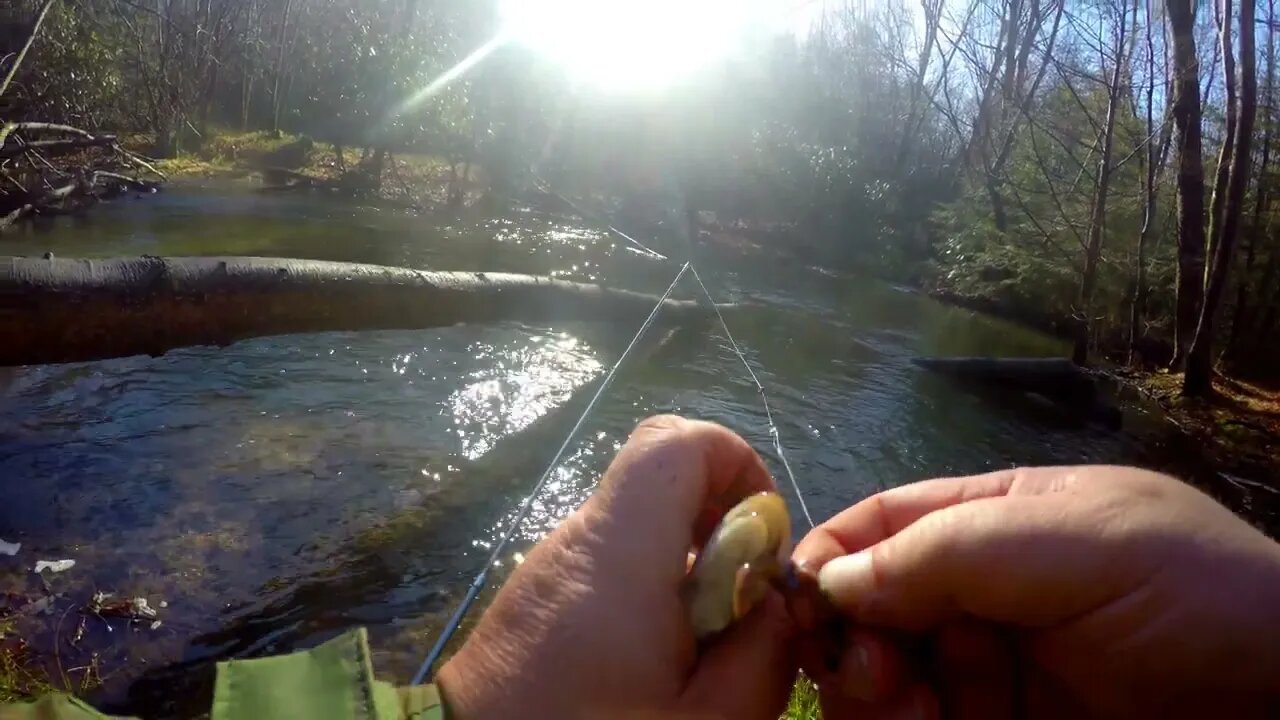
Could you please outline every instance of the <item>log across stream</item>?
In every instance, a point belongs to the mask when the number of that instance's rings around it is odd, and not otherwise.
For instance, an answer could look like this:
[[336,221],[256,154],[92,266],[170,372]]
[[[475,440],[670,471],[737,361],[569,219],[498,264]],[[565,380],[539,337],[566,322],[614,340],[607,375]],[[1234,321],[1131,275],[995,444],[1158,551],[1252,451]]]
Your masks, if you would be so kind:
[[[412,329],[509,320],[536,322],[575,320],[618,322],[636,328],[659,299],[646,294],[531,275],[503,273],[426,271],[400,267],[294,259],[247,257],[140,257],[99,260],[46,258],[11,258],[0,262],[0,366],[77,362],[145,354],[158,355],[178,347],[226,344],[261,336],[348,330]],[[695,302],[667,299],[661,312],[668,322],[707,317],[708,309]]]

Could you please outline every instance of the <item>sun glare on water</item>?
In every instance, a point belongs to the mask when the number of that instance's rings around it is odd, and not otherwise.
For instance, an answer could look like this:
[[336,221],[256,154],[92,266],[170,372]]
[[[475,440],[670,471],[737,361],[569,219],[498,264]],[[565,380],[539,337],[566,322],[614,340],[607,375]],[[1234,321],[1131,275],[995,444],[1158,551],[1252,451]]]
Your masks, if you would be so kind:
[[508,36],[556,62],[577,79],[603,89],[626,92],[653,90],[668,86],[732,54],[761,19],[758,3],[747,0],[504,0],[501,13]]

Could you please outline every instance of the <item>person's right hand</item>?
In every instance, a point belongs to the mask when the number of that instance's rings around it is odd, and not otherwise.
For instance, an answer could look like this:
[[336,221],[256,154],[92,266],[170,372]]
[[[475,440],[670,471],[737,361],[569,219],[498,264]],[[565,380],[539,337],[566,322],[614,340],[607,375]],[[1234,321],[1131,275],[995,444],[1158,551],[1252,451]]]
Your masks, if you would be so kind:
[[[798,564],[818,572],[821,587],[854,627],[823,660],[815,649],[832,638],[811,636],[806,672],[818,682],[826,718],[1033,717],[1280,717],[1280,547],[1204,494],[1167,476],[1121,467],[1020,468],[976,477],[935,480],[896,488],[860,502],[812,531],[794,551]],[[916,648],[904,653],[904,636]]]

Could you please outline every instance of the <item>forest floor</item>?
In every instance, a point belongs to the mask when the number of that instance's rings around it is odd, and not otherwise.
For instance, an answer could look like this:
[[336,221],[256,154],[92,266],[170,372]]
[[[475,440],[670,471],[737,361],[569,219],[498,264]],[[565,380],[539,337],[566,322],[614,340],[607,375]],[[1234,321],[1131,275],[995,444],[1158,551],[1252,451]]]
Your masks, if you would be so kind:
[[1214,379],[1214,393],[1208,398],[1188,398],[1181,395],[1182,374],[1163,371],[1152,372],[1123,369],[1113,373],[1156,402],[1164,411],[1168,420],[1176,425],[1187,436],[1201,443],[1207,453],[1225,467],[1250,466],[1270,471],[1271,479],[1280,478],[1280,387],[1262,385],[1219,375]]

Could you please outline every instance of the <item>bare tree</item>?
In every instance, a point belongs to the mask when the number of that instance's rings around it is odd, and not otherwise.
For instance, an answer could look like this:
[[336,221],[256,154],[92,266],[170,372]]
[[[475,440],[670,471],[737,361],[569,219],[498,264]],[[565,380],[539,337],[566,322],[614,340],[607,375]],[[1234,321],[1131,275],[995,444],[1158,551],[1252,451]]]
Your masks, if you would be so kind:
[[[1255,0],[1245,0],[1240,7],[1239,60],[1239,94],[1232,91],[1233,84],[1228,76],[1228,106],[1236,105],[1235,126],[1227,136],[1234,147],[1227,154],[1231,162],[1220,226],[1215,228],[1212,261],[1206,281],[1204,299],[1194,340],[1188,356],[1183,392],[1187,395],[1205,395],[1212,390],[1212,350],[1215,320],[1227,283],[1250,170],[1253,128],[1256,115],[1257,86],[1255,45],[1254,40]],[[1222,42],[1224,71],[1230,66],[1231,44],[1231,0],[1223,0]]]
[[1076,323],[1076,334],[1072,356],[1073,362],[1082,366],[1087,362],[1090,337],[1090,321],[1093,296],[1097,280],[1097,269],[1103,242],[1108,198],[1113,171],[1112,158],[1114,152],[1116,119],[1126,93],[1122,83],[1123,74],[1128,65],[1127,50],[1129,44],[1128,7],[1127,0],[1114,0],[1111,9],[1116,19],[1110,33],[1115,45],[1110,60],[1112,64],[1110,76],[1106,84],[1107,108],[1103,129],[1098,141],[1099,155],[1097,178],[1091,206],[1088,240],[1085,253],[1085,265],[1081,278]]
[[1154,116],[1154,99],[1156,84],[1156,55],[1153,37],[1153,20],[1150,2],[1144,2],[1146,77],[1144,112],[1146,134],[1143,151],[1144,170],[1142,179],[1143,207],[1143,216],[1134,268],[1133,293],[1130,310],[1128,361],[1132,364],[1138,361],[1138,347],[1142,334],[1148,290],[1147,270],[1148,263],[1147,252],[1153,236],[1158,194],[1157,182],[1163,171],[1164,160],[1168,145],[1162,140],[1157,143],[1156,134],[1167,137],[1164,129],[1170,124],[1162,122],[1160,127],[1156,126]]
[[285,71],[285,62],[287,41],[288,37],[287,33],[292,5],[292,0],[284,0],[281,17],[279,32],[277,38],[277,54],[273,76],[272,99],[272,133],[278,137],[280,133],[280,116],[283,104],[283,99],[281,93],[281,80]]

